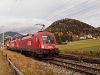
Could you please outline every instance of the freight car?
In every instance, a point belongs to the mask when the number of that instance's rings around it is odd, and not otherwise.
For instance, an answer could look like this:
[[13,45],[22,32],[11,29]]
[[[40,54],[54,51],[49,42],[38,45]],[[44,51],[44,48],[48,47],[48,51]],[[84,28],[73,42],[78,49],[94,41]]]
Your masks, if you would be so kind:
[[43,57],[51,55],[53,56],[59,54],[59,51],[56,44],[56,40],[53,34],[49,32],[44,32],[40,31],[42,32],[38,32],[33,35],[23,36],[25,37],[14,39],[16,40],[8,41],[7,44],[7,48],[11,50],[19,51],[24,53],[25,52],[26,52],[36,57]]

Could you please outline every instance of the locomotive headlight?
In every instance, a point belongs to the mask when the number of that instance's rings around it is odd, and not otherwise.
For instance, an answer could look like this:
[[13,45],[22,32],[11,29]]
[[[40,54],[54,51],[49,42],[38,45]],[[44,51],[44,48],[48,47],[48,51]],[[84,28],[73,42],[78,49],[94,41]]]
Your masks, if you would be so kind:
[[42,50],[44,47],[44,45],[41,45]]

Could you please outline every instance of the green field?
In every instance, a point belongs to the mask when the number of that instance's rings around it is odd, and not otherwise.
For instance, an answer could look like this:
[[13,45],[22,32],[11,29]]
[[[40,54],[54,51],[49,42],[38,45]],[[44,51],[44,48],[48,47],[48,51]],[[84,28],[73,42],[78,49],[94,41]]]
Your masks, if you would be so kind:
[[58,45],[58,49],[59,48],[61,53],[68,54],[73,54],[80,55],[91,56],[96,57],[100,57],[100,38],[96,39],[90,39],[84,40],[76,41],[62,45]]

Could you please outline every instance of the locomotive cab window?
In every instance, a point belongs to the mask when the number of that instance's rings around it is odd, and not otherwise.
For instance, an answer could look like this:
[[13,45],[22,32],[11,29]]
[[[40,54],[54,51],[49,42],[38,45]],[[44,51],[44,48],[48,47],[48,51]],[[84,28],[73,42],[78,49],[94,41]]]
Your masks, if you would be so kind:
[[38,37],[35,37],[36,42],[40,42],[39,41]]
[[54,37],[51,35],[46,35],[42,36],[43,43],[54,43]]

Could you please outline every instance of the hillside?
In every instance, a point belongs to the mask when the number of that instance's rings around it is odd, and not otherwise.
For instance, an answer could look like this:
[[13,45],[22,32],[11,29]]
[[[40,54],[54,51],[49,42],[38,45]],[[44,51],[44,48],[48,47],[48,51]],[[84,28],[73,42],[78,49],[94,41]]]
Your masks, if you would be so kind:
[[84,23],[74,19],[64,18],[66,19],[63,19],[56,21],[49,26],[49,27],[44,30],[44,31],[48,31],[53,33],[56,37],[57,40],[59,40],[59,39],[63,41],[67,41],[65,40],[72,41],[73,40],[72,37],[76,37],[80,36],[89,35],[91,34],[93,36],[100,36],[99,32],[100,34],[100,30],[98,30],[92,26],[88,24]]
[[[18,36],[22,35],[16,32],[13,32],[9,31],[4,33],[6,39],[7,38],[8,38],[16,36]],[[2,32],[0,35],[0,41],[2,41]]]
[[100,27],[97,27],[98,30],[100,30]]

